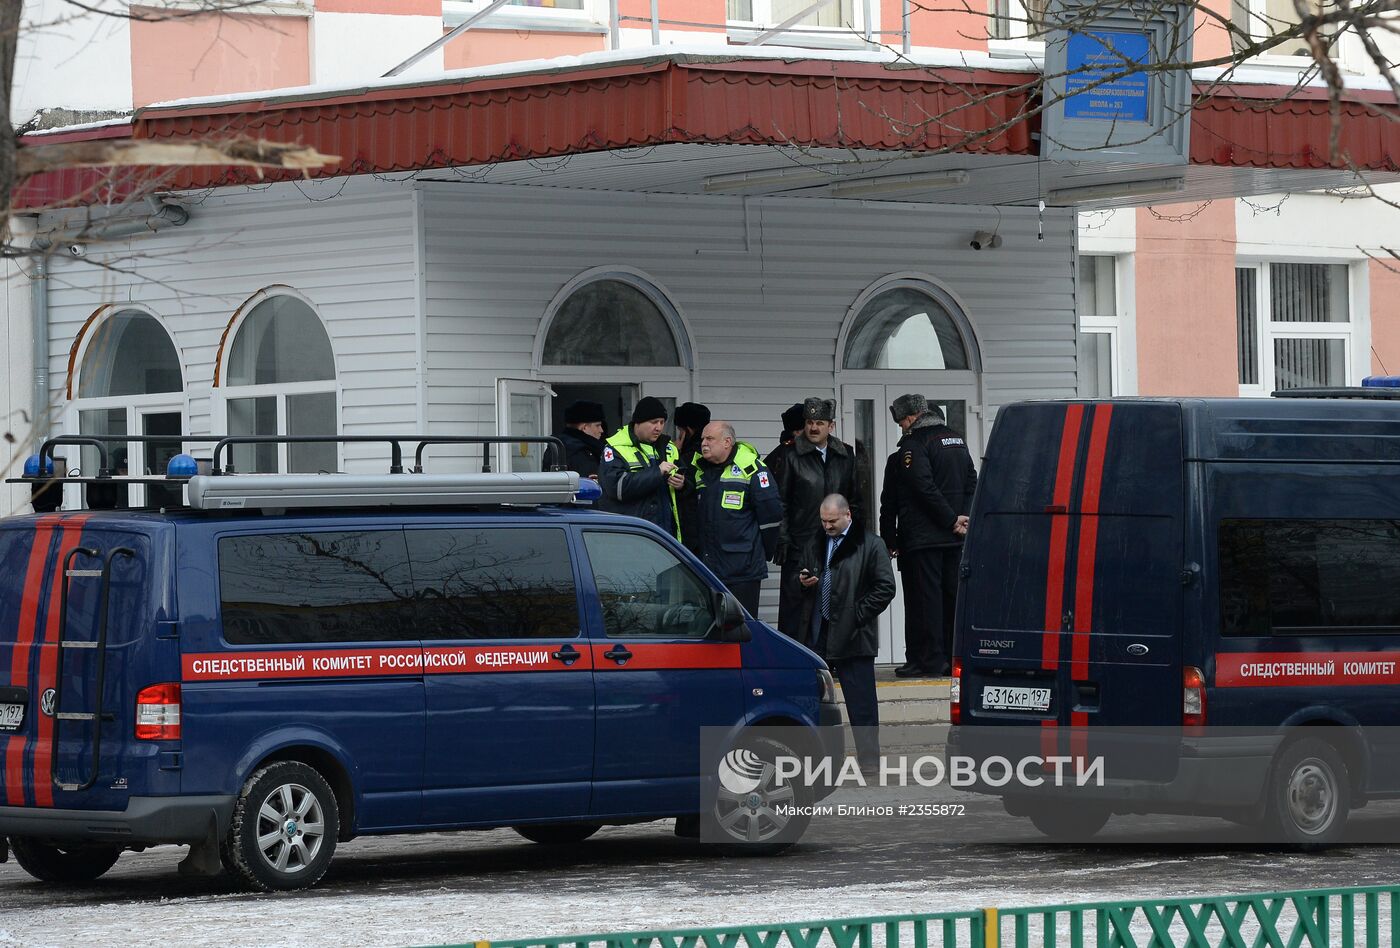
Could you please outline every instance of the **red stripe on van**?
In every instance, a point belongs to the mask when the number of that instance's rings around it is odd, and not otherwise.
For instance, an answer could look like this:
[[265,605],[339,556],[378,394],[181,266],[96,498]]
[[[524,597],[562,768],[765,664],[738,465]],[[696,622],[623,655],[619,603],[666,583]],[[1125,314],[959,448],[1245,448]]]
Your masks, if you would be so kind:
[[[62,523],[59,550],[50,578],[48,606],[40,648],[38,677],[31,693],[41,697],[46,688],[55,687],[59,652],[58,646],[60,609],[59,604],[63,579],[63,565],[66,557],[80,542],[83,527],[90,515],[83,514],[65,517]],[[54,804],[51,773],[52,739],[55,720],[41,713],[37,720],[36,748],[33,757],[33,783],[36,806],[51,808]],[[94,703],[100,702],[102,696],[94,696]]]
[[[1056,669],[1059,659],[1059,645],[1068,541],[1069,519],[1067,513],[1055,513],[1052,518],[1046,587],[1045,634],[1042,638],[1042,668]],[[1067,511],[1072,489],[1074,468],[1084,407],[1081,403],[1067,406],[1061,440],[1052,503],[1057,510]]]
[[1106,404],[1097,407],[1093,417],[1080,509],[1081,514],[1076,575],[1075,607],[1071,653],[1071,678],[1078,681],[1087,680],[1092,625],[1099,503],[1113,406]]
[[[41,583],[54,530],[61,518],[57,516],[44,516],[37,519],[22,595],[16,643],[12,655],[11,685],[28,689],[30,653],[37,627]],[[23,761],[27,740],[23,735],[14,735],[7,739],[4,759],[6,800],[9,805],[22,806],[25,802]],[[39,714],[39,696],[30,689],[26,715]]]
[[740,645],[732,643],[695,642],[689,643],[623,644],[622,647],[634,654],[621,665],[614,659],[606,658],[605,654],[621,643],[592,645],[594,665],[596,671],[727,669],[742,668]]

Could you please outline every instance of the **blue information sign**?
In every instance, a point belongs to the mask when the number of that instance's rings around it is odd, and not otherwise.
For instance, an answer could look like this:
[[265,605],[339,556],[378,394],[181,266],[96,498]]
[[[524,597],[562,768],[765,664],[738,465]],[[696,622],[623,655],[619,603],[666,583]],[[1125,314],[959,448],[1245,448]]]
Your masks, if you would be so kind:
[[1149,36],[1144,33],[1110,31],[1070,32],[1067,45],[1066,94],[1064,109],[1065,118],[1147,123],[1149,75],[1145,72],[1131,74],[1101,83],[1086,91],[1080,90],[1128,68],[1125,60],[1145,64],[1149,62]]

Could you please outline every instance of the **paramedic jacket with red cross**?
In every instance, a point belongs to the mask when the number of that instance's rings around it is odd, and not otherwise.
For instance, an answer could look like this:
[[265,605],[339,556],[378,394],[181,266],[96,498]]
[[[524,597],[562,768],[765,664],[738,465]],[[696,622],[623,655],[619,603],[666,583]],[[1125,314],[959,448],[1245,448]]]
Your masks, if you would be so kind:
[[696,547],[703,562],[726,585],[763,580],[767,575],[767,562],[776,549],[782,518],[782,504],[775,480],[753,447],[745,442],[737,442],[729,459],[722,464],[712,464],[696,453],[694,461],[697,521],[700,533]]

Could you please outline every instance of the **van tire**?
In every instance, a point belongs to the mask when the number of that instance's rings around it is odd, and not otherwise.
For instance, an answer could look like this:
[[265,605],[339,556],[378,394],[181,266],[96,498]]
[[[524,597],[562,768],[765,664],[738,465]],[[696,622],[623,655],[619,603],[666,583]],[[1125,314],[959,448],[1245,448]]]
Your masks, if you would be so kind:
[[1266,799],[1268,824],[1284,843],[1310,848],[1319,848],[1337,843],[1342,839],[1351,802],[1350,778],[1344,758],[1332,744],[1322,738],[1304,737],[1285,745],[1279,752],[1270,773]]
[[567,822],[565,823],[530,824],[511,827],[522,837],[533,842],[548,845],[568,845],[580,843],[588,839],[601,829],[601,823]]
[[1106,806],[1087,803],[1073,803],[1066,801],[1040,801],[1030,804],[1028,815],[1036,829],[1054,841],[1069,843],[1085,843],[1101,830],[1112,814]]
[[302,762],[279,760],[257,770],[247,780],[235,805],[232,822],[221,848],[221,860],[231,873],[250,888],[260,891],[284,891],[305,888],[315,884],[324,874],[335,851],[339,828],[339,811],[334,793],[319,772]]
[[111,869],[123,851],[122,847],[81,845],[75,846],[54,846],[23,837],[11,837],[10,844],[17,861],[25,871],[38,880],[48,882],[83,883],[94,881]]
[[[766,734],[741,736],[733,752],[749,752],[764,765],[758,784],[750,794],[737,794],[721,785],[716,785],[712,806],[702,815],[701,841],[716,841],[718,850],[727,855],[750,856],[771,856],[788,849],[803,836],[811,820],[812,789],[801,783],[778,783],[772,764],[779,757],[802,757],[801,753],[789,741]],[[779,803],[796,806],[798,813],[778,818],[774,809]]]

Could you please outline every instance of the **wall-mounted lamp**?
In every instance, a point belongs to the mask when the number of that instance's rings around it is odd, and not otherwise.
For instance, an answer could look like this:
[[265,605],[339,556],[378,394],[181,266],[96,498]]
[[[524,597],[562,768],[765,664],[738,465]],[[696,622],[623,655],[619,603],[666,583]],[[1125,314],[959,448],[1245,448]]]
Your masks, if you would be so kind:
[[809,187],[817,184],[830,182],[835,176],[832,172],[815,166],[776,169],[706,176],[703,181],[703,188],[706,193],[731,192],[762,188],[778,188]]
[[910,193],[964,186],[971,178],[966,170],[951,170],[888,176],[867,179],[837,180],[826,192],[833,197],[860,197],[879,194]]
[[1106,183],[1069,188],[1055,189],[1047,192],[1045,196],[1047,204],[1068,204],[1182,192],[1185,188],[1185,177]]

